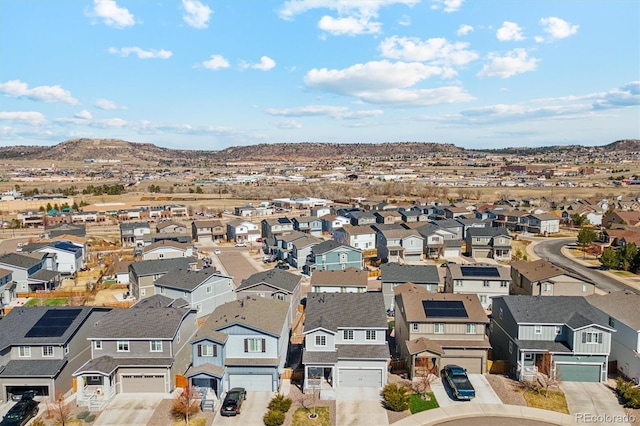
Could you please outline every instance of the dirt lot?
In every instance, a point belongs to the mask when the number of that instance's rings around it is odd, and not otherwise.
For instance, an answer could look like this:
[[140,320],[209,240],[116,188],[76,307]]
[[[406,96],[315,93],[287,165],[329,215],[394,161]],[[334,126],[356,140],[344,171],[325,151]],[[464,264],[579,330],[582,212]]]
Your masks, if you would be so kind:
[[527,406],[526,402],[522,394],[519,382],[508,377],[508,376],[500,374],[487,374],[486,376],[491,386],[502,402],[506,404],[521,406]]

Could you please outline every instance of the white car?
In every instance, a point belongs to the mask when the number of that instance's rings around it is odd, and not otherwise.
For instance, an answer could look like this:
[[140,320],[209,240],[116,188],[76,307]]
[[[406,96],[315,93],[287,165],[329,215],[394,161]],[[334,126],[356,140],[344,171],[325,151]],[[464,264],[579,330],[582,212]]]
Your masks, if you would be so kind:
[[221,254],[221,250],[219,249],[215,249],[214,252],[214,254],[219,255]]
[[247,247],[247,244],[243,242],[237,242],[236,244],[235,242],[235,247]]

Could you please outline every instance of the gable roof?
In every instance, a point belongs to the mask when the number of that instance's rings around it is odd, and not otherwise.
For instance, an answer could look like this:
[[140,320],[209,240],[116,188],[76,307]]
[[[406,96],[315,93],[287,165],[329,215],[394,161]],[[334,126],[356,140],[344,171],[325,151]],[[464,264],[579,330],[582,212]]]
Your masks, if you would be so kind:
[[305,332],[319,328],[324,328],[335,332],[340,328],[366,327],[373,328],[387,328],[387,320],[382,292],[352,293],[325,293],[309,292],[307,296],[307,302],[305,312],[304,328]]
[[181,269],[171,270],[156,280],[154,281],[154,285],[182,290],[191,292],[207,281],[212,277],[232,279],[221,274],[212,268],[206,268],[199,270]]
[[188,257],[184,258],[158,259],[135,262],[128,267],[138,276],[152,275],[162,273],[166,273],[173,270],[182,269],[189,269],[190,266],[197,263],[197,259],[194,257]]
[[498,296],[493,298],[494,303],[496,299],[502,299],[504,303],[511,313],[517,323],[535,323],[558,324],[565,324],[573,329],[581,328],[589,325],[594,324],[609,330],[611,329],[607,323],[601,320],[594,307],[590,305],[584,297],[580,296],[562,296],[544,297],[520,295],[512,295],[510,296]]
[[[511,280],[510,268],[505,266],[499,265],[488,264],[450,264],[447,269],[455,279],[464,277],[467,280],[476,280],[481,279],[483,280],[489,277],[495,280]],[[473,276],[465,276],[463,271],[468,271],[469,269],[473,269]],[[497,278],[493,273],[494,269],[498,274]]]
[[194,311],[184,308],[146,306],[142,304],[126,309],[114,309],[100,318],[95,324],[88,337],[94,339],[172,339],[175,335],[187,314]]
[[431,223],[442,228],[462,228],[465,226],[462,224],[454,219],[444,219],[440,220],[432,220]]
[[355,251],[360,251],[360,250],[350,246],[342,244],[334,240],[328,240],[316,245],[312,249],[314,255],[321,255],[334,250],[340,247],[343,247]]
[[637,312],[640,305],[640,297],[637,293],[626,291],[620,291],[602,295],[594,294],[586,297],[586,301],[606,314],[625,324],[635,330],[640,330],[640,314]]
[[532,217],[541,221],[559,220],[559,218],[549,213],[541,213],[539,214],[532,214],[528,215],[528,217]]
[[381,265],[382,279],[383,282],[404,283],[412,282],[418,284],[438,284],[440,279],[437,267],[434,265],[401,265],[397,263],[386,263]]
[[197,228],[210,228],[221,227],[223,226],[220,220],[210,220],[204,219],[206,220],[195,220],[191,223]]
[[467,236],[472,238],[475,237],[495,237],[500,236],[512,239],[505,227],[471,227],[467,229]]
[[143,253],[148,253],[159,248],[165,247],[169,247],[178,250],[185,251],[189,248],[188,244],[181,243],[171,240],[167,240],[163,239],[156,242],[146,246],[142,250]]
[[332,286],[347,286],[362,287],[366,288],[368,285],[368,275],[367,271],[355,268],[347,268],[343,270],[316,270],[311,277],[311,285]]
[[[341,230],[349,235],[362,235],[375,234],[375,232],[371,225],[356,225],[344,224]],[[335,231],[340,233],[340,230]]]
[[288,318],[289,303],[275,299],[248,296],[248,297],[225,303],[217,307],[201,327],[201,329],[219,331],[233,324],[243,324],[251,328],[265,332],[274,336],[279,336]]
[[407,322],[420,322],[427,323],[444,321],[442,317],[429,317],[423,305],[424,301],[446,302],[453,301],[457,301],[462,302],[467,315],[467,317],[461,318],[444,318],[445,322],[460,323],[474,322],[477,323],[490,323],[477,295],[472,294],[432,293],[417,290],[415,286],[407,285],[396,287],[396,296],[402,300],[402,305],[404,308],[403,314]]
[[551,278],[560,275],[568,274],[566,271],[543,259],[540,259],[535,261],[528,261],[520,260],[511,262],[511,268],[515,270],[530,281],[535,282]]
[[167,220],[169,221],[162,221],[156,225],[156,229],[161,230],[170,227],[179,227],[186,228],[186,225],[180,223],[172,220]]
[[316,245],[322,242],[323,242],[323,240],[312,236],[307,236],[296,240],[292,242],[292,244],[295,248],[299,249],[313,245]]
[[29,256],[16,253],[6,253],[0,256],[0,264],[3,264],[15,267],[19,269],[29,269],[41,263],[43,261],[39,258]]
[[301,276],[289,272],[278,268],[274,268],[272,269],[255,273],[243,280],[236,289],[237,292],[251,287],[260,283],[265,283],[277,288],[288,292],[289,293],[293,293],[300,284],[301,280]]

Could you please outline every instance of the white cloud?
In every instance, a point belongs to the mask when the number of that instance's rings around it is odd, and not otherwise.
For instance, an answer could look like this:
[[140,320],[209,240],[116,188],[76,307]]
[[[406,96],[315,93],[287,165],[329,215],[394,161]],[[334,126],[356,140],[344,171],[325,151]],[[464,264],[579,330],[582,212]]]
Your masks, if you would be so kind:
[[244,62],[239,65],[243,69],[249,68],[256,69],[264,71],[267,71],[272,69],[276,66],[276,62],[272,59],[267,56],[262,56],[259,63],[252,65]]
[[133,15],[125,8],[118,6],[115,0],[94,0],[94,5],[93,9],[85,12],[88,16],[102,19],[106,25],[118,28],[123,28],[135,25],[135,20]]
[[539,22],[545,32],[550,35],[551,39],[562,39],[568,37],[577,33],[579,26],[577,25],[573,25],[562,19],[557,17],[551,17],[547,18],[542,18]]
[[97,99],[94,104],[97,108],[104,110],[112,110],[120,108],[115,102],[109,100],[103,99]]
[[493,53],[489,54],[489,58],[490,62],[484,66],[482,70],[477,75],[479,78],[492,77],[508,78],[521,73],[537,70],[537,63],[541,60],[534,58],[529,58],[525,49],[514,49],[503,56]]
[[379,46],[382,56],[387,58],[404,60],[408,61],[433,62],[434,64],[453,65],[464,65],[478,58],[476,53],[467,49],[469,43],[459,42],[452,43],[443,38],[434,38],[423,41],[417,38],[412,38],[393,36],[382,41]]
[[14,111],[10,112],[4,111],[0,111],[0,120],[6,121],[10,121],[19,122],[35,126],[45,124],[46,120],[43,114],[39,112],[25,111]]
[[525,39],[522,33],[522,29],[517,23],[506,21],[504,21],[502,27],[497,30],[496,37],[501,41],[520,41]]
[[37,101],[50,102],[61,102],[74,105],[79,103],[77,99],[73,98],[70,92],[62,88],[58,85],[54,86],[38,86],[30,89],[27,83],[24,83],[19,80],[11,80],[4,83],[0,83],[0,93],[17,98],[26,98]]
[[287,130],[296,129],[300,129],[302,128],[302,124],[297,121],[292,119],[293,120],[287,120],[273,123],[277,128]]
[[410,26],[412,21],[411,20],[411,16],[407,15],[403,15],[397,22],[399,25],[404,26]]
[[276,109],[277,108],[268,108],[265,112],[273,116],[296,117],[323,116],[327,116],[339,120],[344,120],[368,118],[378,116],[383,114],[383,111],[378,109],[374,110],[368,110],[350,111],[348,107],[342,106],[318,105],[310,105],[301,107]]
[[161,49],[162,50],[151,49],[145,50],[138,47],[129,47],[117,48],[111,47],[108,49],[108,53],[118,55],[123,57],[127,57],[132,54],[136,55],[140,59],[168,59],[172,56],[172,52],[167,50]]
[[75,118],[85,120],[90,120],[93,118],[91,113],[90,112],[86,110],[82,110],[75,114],[74,115]]
[[432,4],[431,8],[435,10],[443,9],[443,11],[449,13],[458,11],[462,5],[463,0],[432,0]]
[[183,14],[183,20],[191,27],[198,29],[202,29],[207,28],[210,17],[213,12],[211,8],[199,1],[195,0],[182,0],[182,4],[186,13]]
[[459,36],[464,36],[468,34],[473,31],[474,31],[474,27],[470,25],[463,24],[462,26],[461,24],[456,33]]
[[230,63],[221,55],[211,55],[210,59],[201,63],[204,68],[212,70],[217,70],[230,67]]
[[381,32],[381,23],[377,22],[371,22],[368,17],[354,17],[334,18],[330,16],[323,16],[318,23],[318,28],[332,35],[349,35],[351,36],[363,34],[373,34]]

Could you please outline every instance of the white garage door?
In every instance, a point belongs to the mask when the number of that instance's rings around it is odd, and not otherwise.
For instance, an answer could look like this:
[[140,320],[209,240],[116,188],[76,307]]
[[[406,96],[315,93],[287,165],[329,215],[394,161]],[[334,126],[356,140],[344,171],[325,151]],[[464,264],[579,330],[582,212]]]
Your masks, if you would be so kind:
[[382,387],[382,374],[381,370],[371,370],[349,369],[338,369],[338,379],[339,387]]
[[213,241],[213,240],[212,236],[198,236],[198,242],[201,243],[207,244],[208,243],[212,243]]
[[443,253],[443,257],[448,258],[454,257],[458,257],[459,255],[459,251],[457,250],[449,250],[445,249]]
[[138,393],[151,392],[155,393],[162,392],[166,392],[165,387],[165,375],[125,375],[121,375],[122,393]]
[[441,359],[441,363],[440,368],[450,364],[457,365],[467,370],[468,373],[475,374],[479,374],[483,373],[482,368],[482,358],[468,358],[450,357],[446,357]]
[[242,387],[250,391],[272,391],[272,375],[247,375],[233,374],[229,376],[230,384],[230,388],[238,387]]

